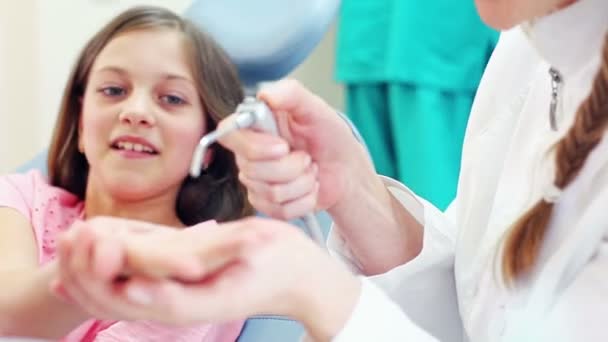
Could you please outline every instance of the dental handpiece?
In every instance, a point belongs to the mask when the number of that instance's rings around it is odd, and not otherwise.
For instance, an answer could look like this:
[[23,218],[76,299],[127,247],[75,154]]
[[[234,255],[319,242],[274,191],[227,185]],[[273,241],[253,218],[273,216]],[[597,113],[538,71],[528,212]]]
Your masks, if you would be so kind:
[[[237,107],[230,125],[222,127],[203,136],[195,149],[190,170],[190,175],[195,178],[200,176],[202,169],[208,166],[203,164],[204,157],[209,146],[216,142],[219,138],[236,130],[244,128],[251,128],[277,135],[279,134],[277,126],[273,114],[266,103],[251,96],[247,96],[241,104]],[[322,247],[325,247],[325,240],[322,231],[315,215],[311,212],[302,217],[307,232],[312,239]]]

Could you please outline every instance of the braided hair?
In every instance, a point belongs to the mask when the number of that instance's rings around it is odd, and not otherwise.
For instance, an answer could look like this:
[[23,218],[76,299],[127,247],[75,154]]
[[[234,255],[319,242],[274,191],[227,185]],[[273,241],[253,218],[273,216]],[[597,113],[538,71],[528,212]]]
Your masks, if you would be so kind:
[[[599,71],[595,77],[590,94],[581,104],[577,111],[574,123],[567,133],[556,145],[556,170],[554,185],[563,191],[577,176],[584,165],[590,153],[601,140],[608,125],[608,34],[603,45],[601,64]],[[555,204],[542,199],[519,219],[508,233],[503,247],[502,262],[502,272],[503,278],[507,284],[511,284],[520,277],[530,272],[536,262],[547,228]]]

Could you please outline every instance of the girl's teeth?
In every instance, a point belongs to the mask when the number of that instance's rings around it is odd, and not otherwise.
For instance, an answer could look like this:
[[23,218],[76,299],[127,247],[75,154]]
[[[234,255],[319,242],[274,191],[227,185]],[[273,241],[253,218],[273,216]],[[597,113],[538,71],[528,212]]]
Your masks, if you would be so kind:
[[149,147],[140,144],[128,142],[118,142],[116,146],[119,148],[117,149],[139,152],[153,153],[154,151]]

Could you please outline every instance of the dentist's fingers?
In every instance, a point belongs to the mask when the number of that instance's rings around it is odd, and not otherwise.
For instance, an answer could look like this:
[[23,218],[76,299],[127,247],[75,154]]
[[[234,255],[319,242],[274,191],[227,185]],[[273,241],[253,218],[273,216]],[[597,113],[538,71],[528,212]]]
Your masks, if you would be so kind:
[[[114,282],[114,278],[104,279],[97,277],[95,273],[90,270],[85,270],[77,273],[76,277],[82,286],[81,291],[84,296],[79,304],[98,317],[109,319],[130,320],[138,318],[143,319],[147,317],[146,310],[140,306],[131,304],[123,299],[118,295],[124,284]],[[97,257],[98,259],[106,254],[103,250],[97,251],[97,247],[106,248],[108,245],[94,243],[91,247],[90,253],[92,261]],[[121,261],[121,264],[114,262],[115,269],[109,274],[120,274],[122,267],[122,262],[124,258],[119,258],[114,261]],[[121,244],[114,244],[114,248],[117,253],[124,255]],[[100,240],[97,236],[95,240]]]
[[[227,305],[226,299],[232,297],[225,291],[210,291],[211,286],[208,281],[192,284],[178,282],[167,279],[163,279],[151,282],[145,279],[135,279],[126,284],[122,296],[125,300],[137,306],[145,306],[148,310],[148,316],[153,320],[174,325],[189,325],[206,321],[219,321],[232,320],[243,317],[245,315],[235,315],[231,309],[240,305]],[[220,280],[227,276],[223,271]]]
[[[258,97],[266,102],[275,113],[282,111],[289,112],[293,120],[305,124],[315,123],[319,118],[332,110],[322,99],[305,88],[300,82],[290,79],[286,79],[280,81],[274,82],[262,87],[258,93]],[[279,117],[277,121],[282,121]]]
[[281,183],[293,181],[307,170],[312,162],[310,155],[302,151],[294,151],[286,155],[272,160],[257,161],[237,156],[236,161],[240,171],[246,178],[255,181],[259,181],[275,183]]
[[[248,160],[271,160],[285,155],[289,152],[290,148],[286,141],[280,137],[272,135],[267,133],[254,131],[249,129],[240,129],[224,136],[219,139],[219,143],[226,148],[232,151],[235,155]],[[222,120],[220,126],[226,123]],[[224,120],[229,120],[232,118],[228,118]]]
[[[95,263],[99,263],[102,258],[110,256],[108,248],[112,242],[112,252],[122,255],[120,241],[116,239],[111,239],[112,235],[102,233],[86,223],[82,223],[73,227],[60,244],[60,268],[61,276],[52,286],[52,290],[56,292],[60,290],[65,296],[92,316],[101,319],[145,319],[149,316],[146,308],[126,301],[119,296],[117,290],[121,289],[121,284],[116,284],[110,279],[103,279],[98,277],[99,272],[95,272]],[[123,258],[115,258],[109,263],[112,267],[110,274],[117,274],[122,265],[118,262]],[[102,265],[107,268],[107,262]],[[138,232],[136,236],[143,236]]]
[[284,183],[272,183],[254,180],[249,178],[243,173],[239,173],[239,180],[247,187],[249,196],[262,199],[275,204],[280,204],[292,201],[302,197],[309,193],[313,192],[316,186],[318,169],[317,164],[310,164],[302,174],[294,180]]
[[280,203],[271,202],[263,197],[257,196],[254,194],[248,194],[249,200],[254,207],[261,212],[273,218],[282,219],[291,219],[303,216],[308,213],[315,211],[317,208],[317,200],[319,188],[319,183],[315,183],[313,190],[301,197],[288,202]]

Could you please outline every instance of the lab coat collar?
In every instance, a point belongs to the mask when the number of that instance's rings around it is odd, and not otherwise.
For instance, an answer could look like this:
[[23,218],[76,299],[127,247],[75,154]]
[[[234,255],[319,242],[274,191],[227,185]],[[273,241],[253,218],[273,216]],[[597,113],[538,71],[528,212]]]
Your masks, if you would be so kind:
[[[570,74],[575,73],[587,65],[590,61],[590,56],[596,56],[601,49],[608,30],[608,0],[579,0],[579,1],[563,9],[541,18],[532,21],[522,25],[523,30],[529,38],[541,57],[566,77]],[[605,32],[599,35],[598,32]]]

